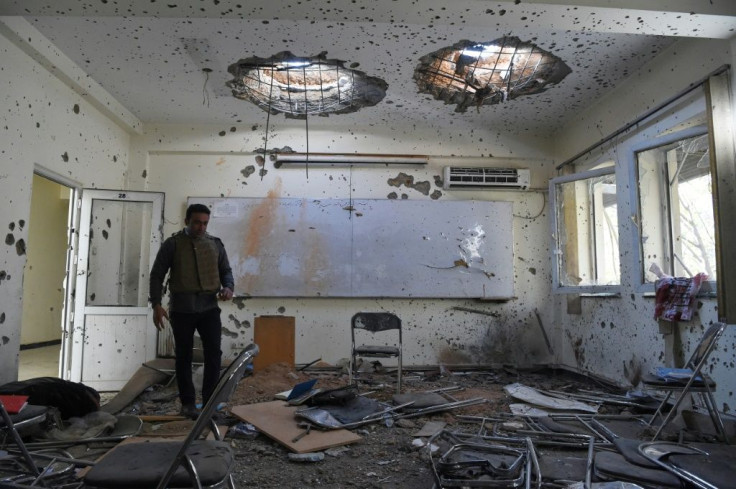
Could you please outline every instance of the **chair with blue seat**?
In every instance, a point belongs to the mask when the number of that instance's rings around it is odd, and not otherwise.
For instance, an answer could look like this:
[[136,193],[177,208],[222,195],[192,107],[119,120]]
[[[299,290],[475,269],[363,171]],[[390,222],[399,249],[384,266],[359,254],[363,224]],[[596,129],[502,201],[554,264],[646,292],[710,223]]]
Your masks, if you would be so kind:
[[[227,402],[258,351],[258,346],[252,343],[237,357],[223,373],[214,391],[185,440],[181,441],[154,441],[119,445],[104,456],[84,477],[85,487],[104,489],[133,488],[144,489],[221,487],[225,486],[235,489],[232,473],[235,459],[229,443],[223,441],[213,418],[220,403]],[[208,426],[215,435],[216,440],[201,440],[201,435]]]
[[[358,312],[351,318],[351,361],[349,371],[350,382],[352,382],[357,370],[357,358],[397,358],[398,365],[397,372],[397,393],[401,393],[402,375],[402,324],[400,318],[394,314],[386,312]],[[362,344],[356,347],[356,331],[363,331],[374,335],[396,330],[393,346],[387,342],[383,345],[370,345]]]
[[713,396],[716,389],[716,382],[703,371],[709,357],[716,345],[718,340],[724,332],[727,325],[719,322],[708,327],[701,340],[683,369],[663,369],[659,372],[675,372],[677,378],[671,378],[650,374],[645,376],[642,380],[645,386],[660,391],[667,391],[666,395],[649,421],[649,426],[663,413],[669,400],[674,393],[679,393],[673,404],[654,436],[652,440],[657,440],[666,426],[670,423],[676,414],[678,408],[687,395],[698,394],[703,404],[706,408],[717,432],[727,442],[724,425]]

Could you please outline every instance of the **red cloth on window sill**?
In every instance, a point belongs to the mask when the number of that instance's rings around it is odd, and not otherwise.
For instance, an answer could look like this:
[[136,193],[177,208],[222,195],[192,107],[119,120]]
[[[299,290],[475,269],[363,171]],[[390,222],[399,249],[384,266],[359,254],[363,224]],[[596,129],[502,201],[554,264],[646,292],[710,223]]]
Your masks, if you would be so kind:
[[669,321],[687,321],[691,320],[694,312],[694,302],[702,284],[708,279],[708,275],[704,273],[700,273],[691,278],[683,277],[667,277],[656,281],[655,286],[656,295],[655,298],[655,311],[654,318]]

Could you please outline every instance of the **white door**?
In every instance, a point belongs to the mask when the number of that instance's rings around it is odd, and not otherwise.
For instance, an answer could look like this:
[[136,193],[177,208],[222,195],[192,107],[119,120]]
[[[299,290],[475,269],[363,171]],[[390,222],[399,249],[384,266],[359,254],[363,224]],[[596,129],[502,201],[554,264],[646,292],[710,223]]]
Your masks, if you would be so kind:
[[144,362],[156,358],[157,331],[152,322],[151,311],[148,305],[148,278],[153,261],[161,243],[164,197],[162,193],[97,190],[84,189],[82,194],[75,284],[72,289],[74,308],[65,330],[63,378],[82,383],[101,391],[120,389]]

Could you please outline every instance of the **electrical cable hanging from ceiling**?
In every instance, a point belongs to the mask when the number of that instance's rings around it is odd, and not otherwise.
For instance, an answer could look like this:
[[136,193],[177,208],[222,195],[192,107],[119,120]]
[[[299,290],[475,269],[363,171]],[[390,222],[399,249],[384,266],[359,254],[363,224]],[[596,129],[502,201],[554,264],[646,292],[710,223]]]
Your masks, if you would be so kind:
[[205,74],[205,80],[204,82],[202,92],[203,90],[203,105],[205,105],[209,108],[210,104],[210,100],[209,93],[207,90],[207,84],[209,80],[209,75],[212,71],[212,69],[208,68],[203,68],[202,70]]
[[305,171],[307,180],[308,180],[309,160],[309,136],[308,113],[309,112],[308,105],[308,95],[307,84],[306,67],[303,66],[304,87],[305,87],[304,93],[305,101],[305,119],[306,141],[306,150]]
[[271,104],[273,89],[273,68],[272,66],[270,87],[269,96],[269,104],[267,113],[266,130],[264,146],[263,153],[263,165],[260,172],[261,180],[262,182],[265,172],[265,163],[267,155],[267,147],[269,131],[271,110]]

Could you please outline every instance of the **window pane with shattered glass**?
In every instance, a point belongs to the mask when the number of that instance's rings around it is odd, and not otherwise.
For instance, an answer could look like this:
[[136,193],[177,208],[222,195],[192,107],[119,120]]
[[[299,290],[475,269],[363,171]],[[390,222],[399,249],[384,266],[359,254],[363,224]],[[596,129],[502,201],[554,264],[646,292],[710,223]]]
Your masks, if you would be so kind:
[[683,277],[690,277],[702,272],[707,274],[711,281],[716,281],[715,242],[715,230],[708,134],[683,139],[675,143],[650,149],[637,153],[639,200],[641,223],[642,276],[644,283],[653,283],[657,278],[655,265],[668,275]]

